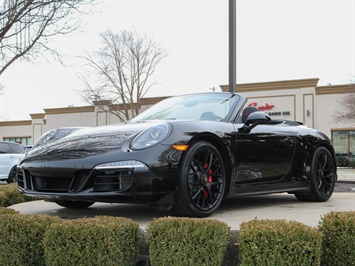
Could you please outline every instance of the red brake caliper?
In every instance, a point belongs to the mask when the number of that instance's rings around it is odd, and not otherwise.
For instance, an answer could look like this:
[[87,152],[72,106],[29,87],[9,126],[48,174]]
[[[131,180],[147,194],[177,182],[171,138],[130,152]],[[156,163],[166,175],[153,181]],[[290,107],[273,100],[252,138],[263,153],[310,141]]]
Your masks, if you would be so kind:
[[[210,175],[208,177],[208,182],[211,183],[212,181],[212,169],[210,169],[209,172]],[[204,190],[205,197],[208,197],[209,195],[208,191],[206,190]],[[205,163],[204,168],[205,169],[209,168],[208,167],[208,163]],[[209,185],[209,189],[211,189],[211,185]]]

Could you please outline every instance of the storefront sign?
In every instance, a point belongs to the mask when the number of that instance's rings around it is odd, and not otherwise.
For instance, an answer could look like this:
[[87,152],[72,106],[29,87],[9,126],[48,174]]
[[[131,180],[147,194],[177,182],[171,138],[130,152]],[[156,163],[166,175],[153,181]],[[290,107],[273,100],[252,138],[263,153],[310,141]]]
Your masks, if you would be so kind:
[[274,107],[274,105],[270,105],[267,103],[263,106],[258,106],[257,102],[253,102],[251,103],[247,106],[252,106],[256,107],[261,111],[272,110]]
[[258,104],[257,102],[253,102],[247,105],[250,106],[256,107],[261,111],[265,112],[265,111],[270,111],[272,112],[266,112],[270,117],[271,116],[286,116],[291,115],[291,111],[271,111],[272,110],[274,109],[275,105],[270,105],[267,103],[264,105],[258,106]]

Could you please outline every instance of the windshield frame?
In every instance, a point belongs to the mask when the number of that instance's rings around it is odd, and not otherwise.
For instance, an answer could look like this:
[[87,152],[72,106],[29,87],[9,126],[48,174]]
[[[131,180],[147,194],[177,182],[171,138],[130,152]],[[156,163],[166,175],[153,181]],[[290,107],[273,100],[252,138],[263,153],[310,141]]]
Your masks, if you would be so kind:
[[[139,114],[136,117],[129,121],[129,123],[139,123],[149,121],[193,120],[193,121],[200,120],[213,120],[211,119],[196,118],[200,114],[192,113],[194,114],[189,113],[185,118],[183,113],[187,111],[200,111],[197,106],[194,110],[194,107],[199,105],[203,107],[201,110],[205,113],[208,104],[211,103],[211,107],[216,108],[215,111],[225,112],[223,115],[220,116],[214,121],[229,122],[236,120],[236,116],[239,116],[240,110],[243,106],[246,100],[245,96],[236,93],[224,92],[215,92],[211,93],[197,93],[174,96],[165,99],[150,107]],[[230,100],[230,106],[224,105],[225,107],[219,108],[214,101],[220,102],[222,104],[226,103]],[[163,117],[166,114],[174,113],[170,109],[176,107],[175,114],[180,113],[175,117],[171,116]],[[183,104],[187,108],[186,110],[176,109]]]

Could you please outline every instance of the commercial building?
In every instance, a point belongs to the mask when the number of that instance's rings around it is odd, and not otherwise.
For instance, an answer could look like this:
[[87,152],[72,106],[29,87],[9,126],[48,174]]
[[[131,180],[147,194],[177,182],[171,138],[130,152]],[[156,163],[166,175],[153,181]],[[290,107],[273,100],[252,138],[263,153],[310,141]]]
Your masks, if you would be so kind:
[[[355,94],[355,84],[336,85],[324,86],[317,86],[319,80],[315,78],[313,79],[305,79],[281,81],[241,84],[237,84],[236,88],[237,92],[246,95],[249,99],[247,105],[258,107],[259,109],[268,113],[272,118],[279,119],[295,120],[303,123],[308,126],[319,130],[325,133],[333,142],[337,154],[339,166],[355,166],[355,121],[351,121],[347,123],[336,121],[335,117],[336,113],[343,111],[343,101],[351,94]],[[44,113],[34,114],[30,114],[32,120],[18,121],[8,121],[0,122],[0,140],[13,141],[27,145],[31,145],[45,132],[54,128],[63,127],[98,126],[119,123],[120,121],[112,112],[112,110],[118,110],[123,107],[121,105],[113,104],[109,101],[97,101],[91,106],[58,108],[44,109]],[[144,98],[141,104],[141,110],[143,110],[166,97],[156,97],[154,98]],[[228,91],[228,85],[221,85],[222,91]]]

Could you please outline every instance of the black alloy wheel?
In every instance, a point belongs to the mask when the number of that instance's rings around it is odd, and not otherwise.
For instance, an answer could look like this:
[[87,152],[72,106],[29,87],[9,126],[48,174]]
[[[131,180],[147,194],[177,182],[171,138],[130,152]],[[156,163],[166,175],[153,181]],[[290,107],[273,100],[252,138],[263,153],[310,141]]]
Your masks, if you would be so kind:
[[202,141],[191,146],[183,157],[182,159],[177,190],[175,196],[175,209],[180,215],[194,217],[205,217],[209,215],[218,208],[223,198],[226,184],[225,169],[223,160],[217,149],[212,144]]
[[328,149],[321,147],[316,150],[313,157],[311,171],[311,190],[309,194],[294,194],[299,200],[304,201],[323,202],[328,200],[331,196],[333,192],[335,184],[336,178],[336,167],[332,156]]

